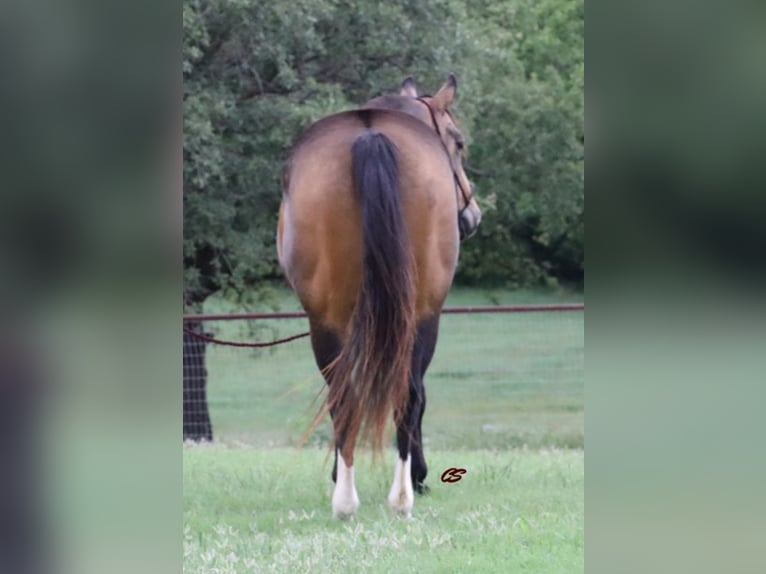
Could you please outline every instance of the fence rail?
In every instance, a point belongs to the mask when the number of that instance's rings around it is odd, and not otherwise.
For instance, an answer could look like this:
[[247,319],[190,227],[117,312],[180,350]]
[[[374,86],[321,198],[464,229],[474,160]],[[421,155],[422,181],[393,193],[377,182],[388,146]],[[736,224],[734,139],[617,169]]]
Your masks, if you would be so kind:
[[[442,310],[442,314],[500,313],[521,313],[567,311],[579,311],[584,310],[584,303],[559,303],[557,304],[529,304],[486,306],[461,306],[447,307]],[[184,321],[210,321],[275,319],[304,318],[308,315],[303,311],[289,311],[285,312],[256,312],[244,313],[200,314],[186,314],[182,317]]]
[[[583,447],[584,364],[584,303],[580,302],[559,303],[445,307],[437,349],[428,375],[431,385],[428,439],[432,448],[506,448],[510,445]],[[184,314],[183,319],[183,437],[187,440],[211,440],[215,437],[252,443],[283,446],[293,444],[304,431],[311,417],[295,405],[309,405],[324,386],[310,344],[279,345],[298,336],[308,336],[304,311]],[[245,327],[260,324],[264,329],[262,335],[275,338],[268,341],[241,341],[255,334]],[[330,438],[332,429],[326,421],[315,437],[318,445]],[[246,353],[234,347],[264,347],[273,347],[270,353]]]

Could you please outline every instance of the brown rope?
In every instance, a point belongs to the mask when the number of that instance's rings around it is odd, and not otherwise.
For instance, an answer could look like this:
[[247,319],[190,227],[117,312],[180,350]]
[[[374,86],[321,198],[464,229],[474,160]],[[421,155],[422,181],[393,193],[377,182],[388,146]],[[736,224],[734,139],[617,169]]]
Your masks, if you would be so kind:
[[254,347],[256,348],[269,347],[288,342],[309,336],[310,332],[301,333],[288,337],[268,342],[241,342],[229,341],[218,339],[212,337],[192,330],[184,326],[182,331],[194,337],[208,342],[226,346],[239,347]]

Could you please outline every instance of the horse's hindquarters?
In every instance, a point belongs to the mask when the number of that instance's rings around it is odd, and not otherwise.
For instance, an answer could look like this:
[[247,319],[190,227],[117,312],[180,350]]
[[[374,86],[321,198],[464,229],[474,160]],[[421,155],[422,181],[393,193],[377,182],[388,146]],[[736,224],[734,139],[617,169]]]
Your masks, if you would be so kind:
[[290,162],[289,183],[284,196],[280,217],[279,258],[288,279],[309,314],[340,331],[344,330],[350,319],[361,283],[362,267],[362,238],[360,206],[351,182],[351,147],[358,137],[371,130],[385,132],[398,150],[401,201],[415,268],[416,286],[416,308],[419,317],[439,310],[450,286],[456,265],[459,246],[454,181],[442,149],[435,145],[426,145],[414,136],[410,124],[401,125],[387,117],[367,129],[362,123],[342,122],[333,129],[311,138],[297,149]]

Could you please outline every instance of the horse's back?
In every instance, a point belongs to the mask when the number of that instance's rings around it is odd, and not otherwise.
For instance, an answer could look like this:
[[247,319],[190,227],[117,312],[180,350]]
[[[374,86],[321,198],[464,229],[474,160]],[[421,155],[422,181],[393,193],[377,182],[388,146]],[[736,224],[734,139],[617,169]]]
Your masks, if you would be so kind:
[[400,113],[386,110],[359,110],[333,115],[314,124],[296,144],[287,167],[278,231],[278,247],[280,260],[291,284],[299,296],[311,319],[343,333],[349,323],[362,281],[362,231],[360,202],[355,193],[352,176],[352,147],[360,136],[371,131],[385,135],[396,146],[401,201],[415,272],[417,317],[438,313],[451,283],[457,260],[459,240],[456,222],[456,198],[453,177],[449,161],[437,137],[424,123]]

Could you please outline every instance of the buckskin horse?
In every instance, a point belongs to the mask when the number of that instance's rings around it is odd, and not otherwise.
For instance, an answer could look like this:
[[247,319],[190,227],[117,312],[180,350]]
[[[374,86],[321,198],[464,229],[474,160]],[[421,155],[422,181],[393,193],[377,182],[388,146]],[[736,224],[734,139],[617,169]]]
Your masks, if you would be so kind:
[[456,269],[460,240],[474,234],[482,216],[462,166],[464,139],[449,109],[456,93],[457,80],[453,74],[434,96],[419,96],[411,76],[402,83],[400,94],[377,97],[358,109],[328,116],[311,125],[295,143],[285,168],[277,234],[278,258],[288,280],[308,314],[313,352],[330,391],[314,425],[329,411],[334,427],[333,516],[352,516],[360,505],[354,482],[354,451],[357,440],[371,439],[374,454],[381,452],[386,422],[392,412],[396,427],[398,456],[388,501],[393,510],[410,517],[415,491],[422,492],[427,471],[423,453],[421,425],[426,403],[423,378],[435,351],[440,313]]

